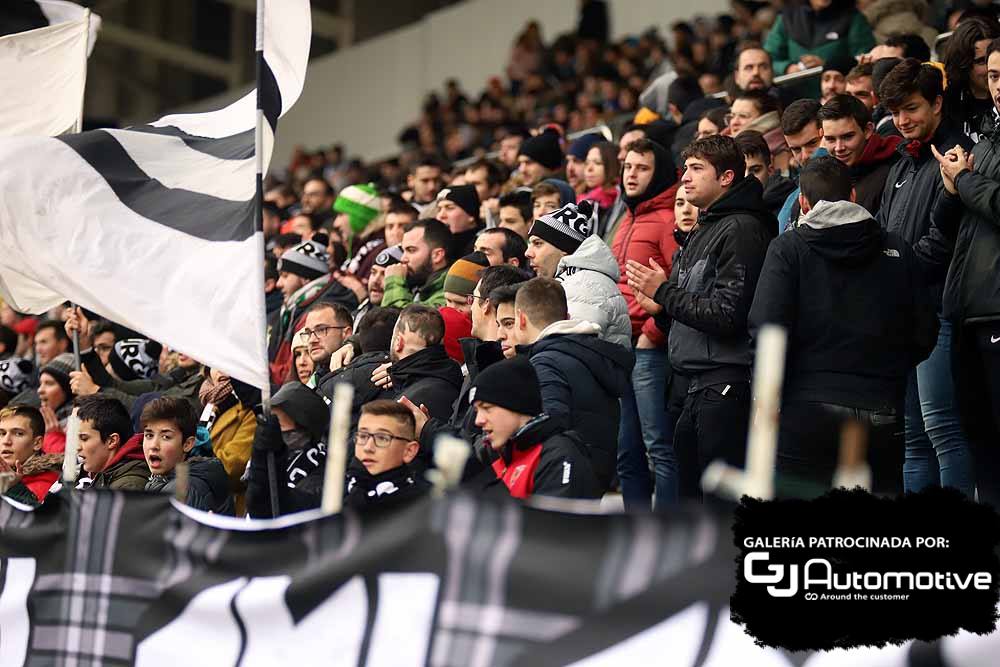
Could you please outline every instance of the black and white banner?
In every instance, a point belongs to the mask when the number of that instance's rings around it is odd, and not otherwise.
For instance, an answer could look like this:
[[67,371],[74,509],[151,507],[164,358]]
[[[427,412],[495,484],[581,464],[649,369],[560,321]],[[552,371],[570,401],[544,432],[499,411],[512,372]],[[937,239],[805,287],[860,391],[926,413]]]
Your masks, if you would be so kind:
[[[257,665],[409,666],[464,667],[555,665],[597,667],[627,665],[806,667],[870,665],[989,665],[998,651],[996,635],[950,637],[945,644],[906,645],[884,649],[792,654],[758,647],[729,617],[734,553],[728,519],[695,506],[665,515],[579,515],[484,501],[461,495],[422,503],[378,522],[366,522],[351,514],[322,517],[313,512],[268,522],[245,522],[179,508],[167,495],[92,491],[59,494],[31,513],[0,501],[0,667],[71,665],[227,667]],[[938,656],[938,662],[919,663],[928,656]]]
[[[254,222],[256,179],[254,136],[257,108],[256,90],[224,109],[210,113],[171,115],[149,124],[121,130],[100,130],[55,138],[27,137],[0,139],[0,162],[18,167],[0,172],[0,295],[18,311],[39,313],[67,299],[144,334],[243,381],[262,387],[267,380],[263,294],[256,277],[263,275]],[[264,164],[269,160],[278,120],[296,101],[303,87],[311,35],[311,14],[308,0],[264,0],[265,11],[262,92]]]

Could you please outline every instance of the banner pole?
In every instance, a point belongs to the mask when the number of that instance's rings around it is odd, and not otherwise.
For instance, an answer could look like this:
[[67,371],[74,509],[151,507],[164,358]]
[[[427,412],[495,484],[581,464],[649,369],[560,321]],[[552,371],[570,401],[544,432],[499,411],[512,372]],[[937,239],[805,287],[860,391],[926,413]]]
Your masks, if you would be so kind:
[[[254,215],[255,235],[257,239],[257,277],[255,289],[260,293],[260,308],[266,322],[266,310],[263,294],[265,282],[264,269],[265,245],[263,235],[263,181],[264,157],[263,122],[264,124],[262,83],[264,64],[264,27],[265,13],[264,0],[257,0],[256,7],[256,87],[257,93],[255,137],[256,189]],[[274,451],[267,451],[266,458],[270,502],[272,517],[277,518],[280,514],[276,458]],[[265,378],[261,391],[263,415],[266,421],[271,415],[271,392],[266,339],[261,331],[261,356],[265,369]]]

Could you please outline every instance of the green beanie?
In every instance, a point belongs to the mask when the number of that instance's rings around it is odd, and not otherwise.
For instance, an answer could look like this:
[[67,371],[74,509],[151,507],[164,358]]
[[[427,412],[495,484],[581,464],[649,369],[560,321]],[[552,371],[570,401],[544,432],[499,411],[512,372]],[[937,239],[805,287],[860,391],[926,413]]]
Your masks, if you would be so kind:
[[370,184],[352,185],[347,187],[342,190],[336,199],[333,207],[336,212],[349,215],[351,228],[354,234],[360,234],[367,226],[381,211],[381,202],[374,185]]

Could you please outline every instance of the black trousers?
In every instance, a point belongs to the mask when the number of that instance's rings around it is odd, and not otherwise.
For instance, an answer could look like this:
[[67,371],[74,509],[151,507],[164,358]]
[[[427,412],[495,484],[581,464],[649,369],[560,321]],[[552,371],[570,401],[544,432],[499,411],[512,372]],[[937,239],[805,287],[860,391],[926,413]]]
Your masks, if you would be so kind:
[[957,399],[963,430],[969,439],[975,463],[976,488],[979,499],[1000,509],[1000,320],[956,327],[956,335],[953,340],[953,371]]
[[784,403],[780,415],[775,487],[777,495],[787,497],[816,497],[830,489],[838,462],[842,428],[847,419],[860,422],[867,432],[867,460],[872,476],[872,492],[894,496],[903,492],[904,434],[903,407],[875,410],[866,410],[824,403],[789,400]]
[[700,480],[705,469],[713,460],[721,460],[735,467],[744,468],[751,406],[751,390],[749,381],[707,386],[687,395],[674,435],[674,444],[678,465],[680,498],[700,499],[702,495]]

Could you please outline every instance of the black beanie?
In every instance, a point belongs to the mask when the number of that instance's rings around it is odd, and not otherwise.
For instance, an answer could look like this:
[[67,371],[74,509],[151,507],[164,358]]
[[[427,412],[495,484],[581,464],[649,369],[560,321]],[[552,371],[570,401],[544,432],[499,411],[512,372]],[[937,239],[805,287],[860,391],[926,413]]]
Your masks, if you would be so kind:
[[158,371],[162,347],[159,343],[146,339],[123,339],[116,342],[109,358],[109,362],[116,375],[122,380],[127,381],[152,378]]
[[534,417],[543,411],[541,395],[536,372],[529,360],[523,356],[518,356],[512,359],[506,359],[492,364],[478,374],[469,393],[470,406],[477,400],[493,404],[517,413]]
[[478,220],[480,212],[480,201],[475,185],[457,185],[447,187],[441,190],[437,197],[438,201],[445,200],[453,202],[471,217]]
[[524,141],[521,146],[519,155],[523,155],[537,162],[549,170],[557,170],[563,165],[564,155],[560,143],[559,133],[551,129],[543,132]]

